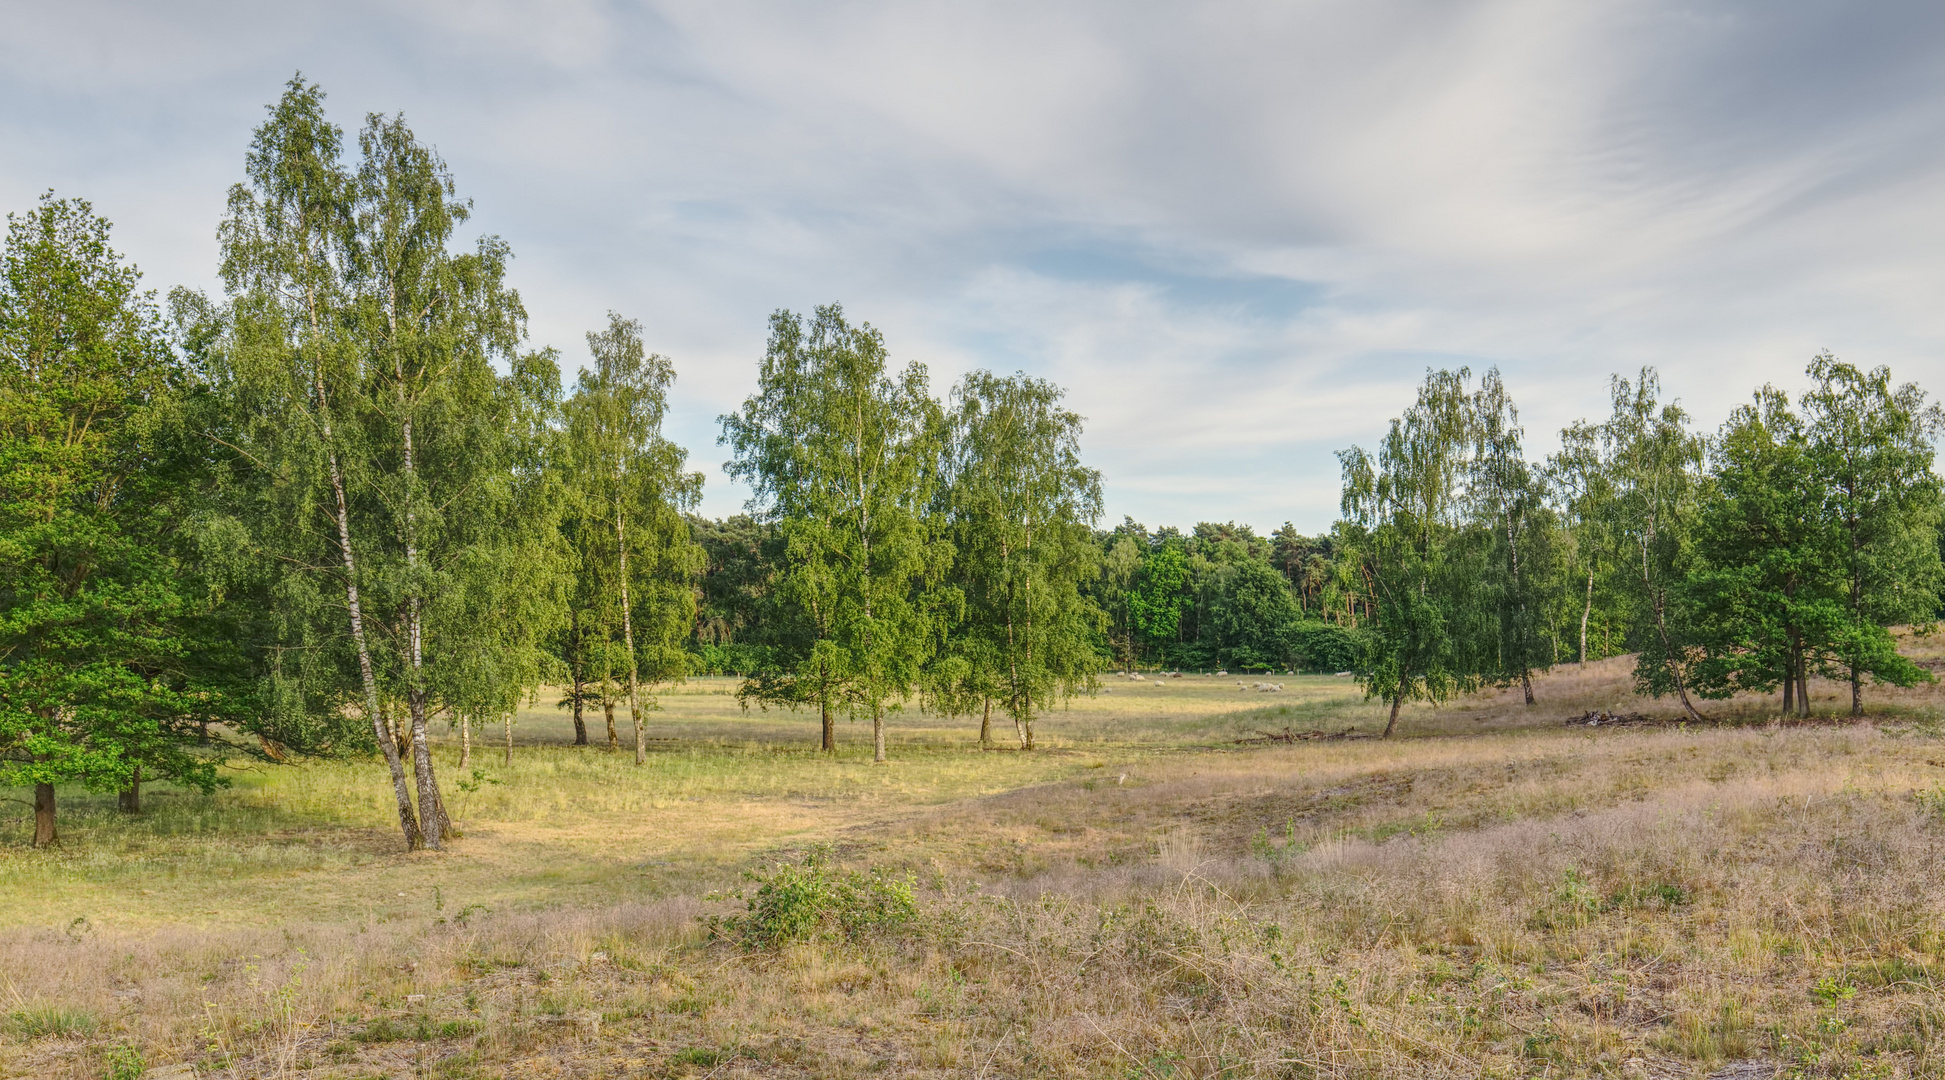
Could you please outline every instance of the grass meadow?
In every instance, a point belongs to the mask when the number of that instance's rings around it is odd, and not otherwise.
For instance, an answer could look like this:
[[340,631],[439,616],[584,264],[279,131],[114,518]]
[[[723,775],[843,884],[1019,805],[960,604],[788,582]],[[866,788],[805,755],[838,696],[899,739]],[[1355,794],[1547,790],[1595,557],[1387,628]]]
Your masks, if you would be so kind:
[[[1814,721],[1780,721],[1774,700],[1707,703],[1710,726],[1675,724],[1676,707],[1631,696],[1625,659],[1547,674],[1529,710],[1512,690],[1405,712],[1399,738],[1376,740],[1385,716],[1344,678],[1284,676],[1274,694],[1215,677],[1106,679],[1106,692],[1043,719],[1035,753],[978,748],[976,720],[895,713],[888,766],[870,763],[869,724],[841,725],[839,754],[817,753],[815,715],[739,710],[732,680],[702,679],[664,692],[648,721],[649,763],[636,768],[624,709],[621,753],[572,745],[568,718],[546,703],[518,715],[509,765],[497,729],[476,733],[467,770],[449,733],[437,750],[462,837],[447,854],[400,852],[382,766],[368,760],[236,769],[231,788],[209,797],[151,787],[141,815],[120,814],[112,796],[62,790],[62,845],[34,852],[25,817],[0,817],[0,1075],[27,1077],[1279,1077],[1915,1077],[1945,1075],[1945,690],[1869,688],[1865,721],[1847,719],[1847,687],[1817,684]],[[805,932],[759,940],[751,932],[831,897],[891,897],[870,919],[807,922]],[[1645,716],[1644,723],[1565,724],[1591,711]],[[1906,647],[1936,664],[1945,646],[1925,638]]]

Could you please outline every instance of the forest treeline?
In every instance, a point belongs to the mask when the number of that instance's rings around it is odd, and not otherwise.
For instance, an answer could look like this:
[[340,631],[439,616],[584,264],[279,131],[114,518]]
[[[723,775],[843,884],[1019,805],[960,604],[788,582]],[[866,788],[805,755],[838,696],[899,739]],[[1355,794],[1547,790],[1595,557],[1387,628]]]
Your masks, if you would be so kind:
[[1515,406],[1497,372],[1434,371],[1376,448],[1342,453],[1343,518],[1322,536],[1228,524],[1102,527],[1102,478],[1081,459],[1082,422],[1048,381],[974,371],[939,395],[921,364],[894,365],[881,334],[835,307],[773,314],[755,392],[721,423],[728,472],[753,491],[747,513],[716,521],[695,515],[703,480],[662,430],[675,366],[646,348],[641,324],[617,314],[586,335],[592,363],[567,385],[555,350],[532,347],[502,240],[457,241],[472,212],[443,162],[398,116],[370,115],[352,143],[325,115],[322,90],[295,78],[255,134],[219,230],[222,295],[146,292],[88,203],[51,194],[10,220],[0,280],[0,784],[33,789],[36,845],[56,840],[56,783],[116,792],[136,811],[145,779],[213,790],[232,759],[363,753],[383,763],[406,845],[439,848],[451,834],[430,735],[456,731],[464,768],[478,736],[511,741],[515,712],[543,691],[571,711],[578,741],[645,756],[644,721],[658,689],[696,673],[736,674],[744,706],[815,715],[823,748],[835,749],[837,719],[868,721],[883,761],[886,712],[918,703],[1033,749],[1035,722],[1114,668],[1348,672],[1397,711],[1487,685],[1524,685],[1553,665],[1633,652],[1639,685],[1699,716],[1697,701],[1761,691],[1805,712],[1810,676],[1848,680],[1855,710],[1873,681],[1906,685],[1931,677],[1896,652],[1889,627],[1930,621],[1940,604],[1940,492],[1931,457],[1942,416],[1917,387],[1819,355],[1798,400],[1764,386],[1715,433],[1699,432],[1648,371],[1612,381],[1612,415],[1568,428],[1556,455],[1530,461]]

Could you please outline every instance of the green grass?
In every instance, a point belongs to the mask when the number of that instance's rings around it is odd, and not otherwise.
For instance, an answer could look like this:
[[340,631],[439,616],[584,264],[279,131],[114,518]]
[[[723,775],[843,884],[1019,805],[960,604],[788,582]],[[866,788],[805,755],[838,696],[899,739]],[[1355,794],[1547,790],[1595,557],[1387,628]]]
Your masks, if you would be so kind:
[[[1724,724],[1588,730],[1559,722],[1588,709],[1656,710],[1630,694],[1622,661],[1547,675],[1536,709],[1501,691],[1403,714],[1404,733],[1468,736],[1238,746],[1255,731],[1377,731],[1385,714],[1344,679],[1283,677],[1279,695],[1237,689],[1234,679],[1107,680],[1108,692],[1044,719],[1036,753],[977,749],[977,720],[894,713],[889,765],[870,762],[867,725],[843,724],[838,754],[817,753],[815,716],[739,711],[724,679],[665,693],[648,723],[649,762],[635,767],[624,711],[622,752],[576,746],[560,709],[523,711],[511,766],[485,731],[464,774],[447,732],[435,748],[464,838],[443,854],[401,852],[383,765],[361,760],[238,770],[234,786],[209,797],[150,786],[142,815],[120,814],[111,795],[62,790],[62,846],[29,851],[23,822],[0,836],[0,1075],[100,1077],[114,1048],[236,1075],[440,1075],[521,1075],[540,1067],[577,1075],[1102,1075],[1623,1076],[1704,1076],[1732,1057],[1758,1057],[1810,1078],[1889,1061],[1887,1076],[1938,1075],[1945,1027],[1934,974],[1945,969],[1935,790],[1944,760],[1937,688],[1884,693],[1874,722],[1768,725],[1761,700],[1707,704]],[[849,927],[829,898],[872,882],[912,883],[911,910]],[[1819,685],[1820,712],[1841,706],[1838,688]]]
[[[1237,691],[1233,680],[1187,677],[1140,684],[1109,678],[1108,692],[1051,712],[1036,728],[1039,751],[1009,750],[1013,728],[996,717],[997,750],[978,751],[976,718],[939,718],[911,708],[891,714],[892,762],[871,762],[866,724],[841,723],[838,753],[817,751],[815,714],[739,709],[729,679],[701,679],[659,694],[659,708],[645,716],[649,761],[636,767],[625,708],[617,718],[623,748],[608,753],[601,714],[588,717],[595,746],[575,747],[568,713],[552,706],[531,707],[517,716],[512,764],[505,765],[500,728],[476,733],[468,770],[458,770],[458,733],[440,730],[435,744],[446,800],[466,838],[435,871],[401,852],[389,783],[378,760],[322,761],[283,766],[238,763],[228,788],[208,796],[155,783],[145,789],[143,814],[122,814],[113,795],[64,786],[59,791],[61,845],[50,851],[29,851],[23,828],[0,836],[0,923],[84,919],[120,925],[257,923],[268,917],[389,919],[420,909],[435,891],[449,910],[605,902],[713,887],[759,851],[877,824],[917,809],[1082,777],[1183,748],[1225,746],[1255,727],[1303,725],[1361,705],[1347,679],[1284,677],[1283,696]],[[476,771],[483,777],[470,793],[458,785]]]

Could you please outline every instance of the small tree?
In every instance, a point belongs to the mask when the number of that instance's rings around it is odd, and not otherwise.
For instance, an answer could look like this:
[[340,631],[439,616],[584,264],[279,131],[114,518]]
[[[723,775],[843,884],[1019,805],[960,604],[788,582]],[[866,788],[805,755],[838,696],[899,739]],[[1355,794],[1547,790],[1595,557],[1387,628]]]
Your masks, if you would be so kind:
[[[635,764],[647,760],[640,685],[679,680],[687,674],[686,640],[694,619],[693,577],[701,562],[683,513],[700,497],[702,475],[684,471],[686,452],[661,434],[674,367],[666,357],[644,351],[640,324],[610,312],[608,329],[586,335],[596,365],[583,373],[568,407],[568,432],[579,498],[584,580],[583,594],[605,595],[613,616],[593,622],[621,630],[620,675],[635,734]],[[657,708],[651,695],[646,708]]]
[[1699,693],[1722,698],[1736,692],[1766,692],[1781,684],[1783,711],[1808,715],[1807,676],[1814,659],[1828,647],[1832,629],[1839,623],[1821,550],[1823,493],[1810,470],[1802,425],[1782,393],[1766,386],[1732,413],[1711,449],[1711,474],[1699,492],[1693,550],[1679,594],[1685,599],[1685,621],[1704,653],[1694,672]]
[[996,696],[1014,722],[1022,750],[1034,748],[1033,722],[1051,702],[1095,688],[1099,659],[1093,643],[1105,619],[1080,588],[1098,572],[1098,551],[1090,531],[1101,510],[1099,474],[1080,463],[1081,417],[1060,407],[1062,392],[1053,384],[1021,375],[1006,378],[975,370],[954,391],[955,408],[949,420],[946,503],[955,555],[952,579],[964,598],[964,617],[947,637],[962,700],[980,702],[983,744],[989,739],[990,704]]
[[935,535],[931,511],[941,423],[922,365],[912,364],[893,377],[881,335],[867,324],[852,327],[836,304],[818,308],[810,321],[787,311],[774,313],[757,391],[738,413],[723,417],[723,440],[734,453],[725,470],[752,486],[751,514],[776,525],[781,546],[775,591],[784,615],[777,632],[778,666],[745,681],[740,698],[793,707],[815,703],[821,714],[824,750],[834,750],[833,708],[842,707],[872,717],[875,760],[885,760],[883,715],[886,705],[911,691],[937,644],[940,605],[936,593],[951,547]]
[[1811,362],[1808,372],[1815,385],[1803,398],[1811,474],[1823,489],[1824,553],[1835,579],[1843,616],[1833,644],[1833,667],[1850,683],[1852,716],[1861,715],[1863,677],[1906,687],[1930,676],[1898,653],[1887,627],[1901,623],[1930,620],[1936,609],[1941,573],[1937,536],[1940,519],[1940,484],[1933,470],[1933,439],[1945,418],[1914,383],[1893,387],[1887,367],[1864,372],[1823,352]]
[[1550,598],[1554,527],[1543,480],[1524,459],[1517,411],[1496,368],[1487,372],[1473,400],[1473,451],[1467,489],[1475,521],[1483,526],[1486,557],[1485,617],[1492,627],[1495,646],[1479,674],[1489,682],[1519,682],[1527,706],[1535,704],[1531,672],[1552,666],[1545,620]]
[[1408,700],[1442,701],[1478,685],[1476,598],[1471,594],[1478,577],[1465,563],[1459,536],[1463,524],[1464,482],[1474,436],[1471,397],[1466,393],[1467,370],[1429,372],[1414,406],[1393,422],[1375,458],[1359,447],[1339,454],[1344,476],[1343,510],[1351,528],[1341,535],[1347,553],[1355,553],[1373,619],[1362,628],[1367,645],[1366,665],[1358,677],[1368,695],[1391,700],[1385,736],[1393,734],[1402,704]]
[[1635,675],[1639,684],[1652,694],[1675,693],[1692,719],[1703,720],[1689,696],[1690,666],[1700,657],[1697,645],[1686,637],[1684,624],[1670,604],[1680,598],[1681,567],[1694,520],[1704,443],[1687,429],[1688,417],[1677,403],[1659,404],[1659,379],[1653,368],[1644,368],[1635,382],[1615,376],[1611,384],[1613,412],[1601,429],[1602,475],[1613,500],[1607,510],[1618,548],[1627,552],[1634,615],[1631,622],[1638,657]]
[[202,599],[188,579],[171,518],[182,509],[163,436],[168,400],[182,389],[185,373],[167,345],[151,295],[138,292],[139,274],[109,247],[109,226],[85,203],[48,196],[29,215],[11,216],[0,274],[0,783],[33,787],[36,847],[56,841],[55,783],[74,781],[99,790],[124,790],[123,807],[137,809],[143,770],[208,790],[220,784],[213,762],[192,750],[222,691],[195,677],[193,622]]

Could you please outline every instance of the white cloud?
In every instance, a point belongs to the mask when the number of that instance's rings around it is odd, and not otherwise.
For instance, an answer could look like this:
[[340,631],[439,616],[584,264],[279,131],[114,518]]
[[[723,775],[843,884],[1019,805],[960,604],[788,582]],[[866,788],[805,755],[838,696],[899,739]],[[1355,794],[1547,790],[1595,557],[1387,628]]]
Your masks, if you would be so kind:
[[835,300],[884,328],[896,357],[931,361],[940,386],[973,365],[1056,377],[1090,420],[1088,451],[1107,475],[1110,511],[1185,526],[1200,518],[1324,528],[1336,509],[1336,447],[1377,437],[1429,363],[1502,367],[1540,453],[1563,422],[1606,409],[1606,376],[1650,363],[1708,425],[1761,381],[1792,384],[1819,347],[1920,380],[1945,375],[1945,201],[1945,67],[1935,64],[1945,13],[1929,7],[1748,4],[1705,11],[1658,3],[1231,3],[1218,5],[855,3],[438,3],[406,5],[12,5],[0,51],[0,200],[21,209],[45,186],[92,196],[156,284],[211,283],[216,217],[262,107],[296,68],[325,84],[340,123],[402,108],[478,201],[477,225],[511,240],[536,339],[575,357],[610,307],[641,318],[680,372],[674,430],[711,474],[708,512],[733,512],[742,496],[720,481],[714,419],[750,391],[769,311]]

